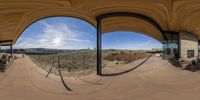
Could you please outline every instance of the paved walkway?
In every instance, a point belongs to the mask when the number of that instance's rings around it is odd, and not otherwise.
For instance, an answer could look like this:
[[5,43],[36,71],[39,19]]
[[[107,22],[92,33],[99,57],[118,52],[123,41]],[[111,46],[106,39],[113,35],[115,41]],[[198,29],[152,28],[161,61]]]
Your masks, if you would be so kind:
[[[194,72],[185,71],[175,68],[170,64],[166,61],[164,61],[157,57],[152,57],[148,60],[142,65],[129,73],[118,76],[106,77],[100,77],[93,74],[88,76],[80,77],[64,77],[65,81],[72,90],[71,92],[65,89],[59,77],[50,74],[49,78],[45,78],[46,72],[38,67],[29,59],[26,57],[24,58],[20,58],[15,61],[5,73],[0,73],[0,100],[199,100],[200,96],[200,88],[199,84],[200,80],[200,73],[198,72],[192,73]],[[129,67],[123,69],[123,65],[119,67],[110,69],[105,69],[109,72],[120,71],[125,69]],[[145,59],[133,62],[129,66],[134,66],[138,64]]]

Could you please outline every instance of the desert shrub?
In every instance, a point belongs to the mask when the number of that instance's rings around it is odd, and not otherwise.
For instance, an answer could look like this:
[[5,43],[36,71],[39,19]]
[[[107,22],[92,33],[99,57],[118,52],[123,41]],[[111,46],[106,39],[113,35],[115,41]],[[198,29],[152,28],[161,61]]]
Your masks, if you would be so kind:
[[96,68],[96,52],[92,50],[84,51],[80,51],[76,50],[78,51],[65,53],[55,54],[48,54],[49,55],[43,54],[37,54],[27,55],[29,56],[33,59],[35,63],[39,64],[39,66],[43,68],[48,67],[50,67],[52,65],[53,61],[52,57],[54,56],[52,55],[54,55],[55,65],[58,65],[58,56],[60,59],[60,67],[63,69],[65,69],[69,71],[69,70],[72,71],[87,70],[92,68]]
[[126,61],[130,62],[138,59],[142,59],[147,57],[151,55],[150,53],[142,52],[133,53],[129,52],[121,51],[120,52],[116,53],[118,52],[111,53],[104,56],[104,60],[113,61]]

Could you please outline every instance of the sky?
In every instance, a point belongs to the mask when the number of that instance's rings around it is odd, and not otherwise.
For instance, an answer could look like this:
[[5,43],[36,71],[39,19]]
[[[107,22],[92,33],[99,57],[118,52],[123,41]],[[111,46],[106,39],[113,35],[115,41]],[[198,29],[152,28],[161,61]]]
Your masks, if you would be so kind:
[[[42,48],[61,49],[88,49],[86,48],[94,49],[96,46],[96,28],[87,22],[80,19],[68,17],[49,17],[51,18],[46,18],[38,21],[32,24],[25,30],[17,41],[17,42],[14,46],[14,48]],[[162,44],[158,41],[150,37],[140,33],[132,32],[118,31],[116,32],[110,32],[102,35],[102,48],[105,49],[120,49],[141,50],[148,50],[154,48],[161,48]]]

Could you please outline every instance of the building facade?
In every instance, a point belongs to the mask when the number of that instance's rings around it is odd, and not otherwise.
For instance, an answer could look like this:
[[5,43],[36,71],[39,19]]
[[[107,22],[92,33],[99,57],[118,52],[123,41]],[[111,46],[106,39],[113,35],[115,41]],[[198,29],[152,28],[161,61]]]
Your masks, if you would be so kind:
[[172,59],[174,58],[178,60],[185,60],[190,61],[198,58],[199,56],[199,42],[197,36],[196,36],[193,34],[189,32],[182,31],[177,33],[175,32],[171,32],[165,33],[165,34],[167,38],[163,41],[163,59]]

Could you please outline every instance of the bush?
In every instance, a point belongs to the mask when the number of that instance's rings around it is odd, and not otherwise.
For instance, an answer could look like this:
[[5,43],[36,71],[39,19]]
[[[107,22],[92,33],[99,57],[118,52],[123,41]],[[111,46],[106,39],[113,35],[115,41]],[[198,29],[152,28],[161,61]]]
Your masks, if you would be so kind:
[[147,57],[151,55],[150,53],[142,52],[134,53],[122,51],[121,51],[117,53],[115,52],[116,53],[112,53],[105,55],[104,60],[113,61],[126,61],[130,62],[138,59],[142,59]]

